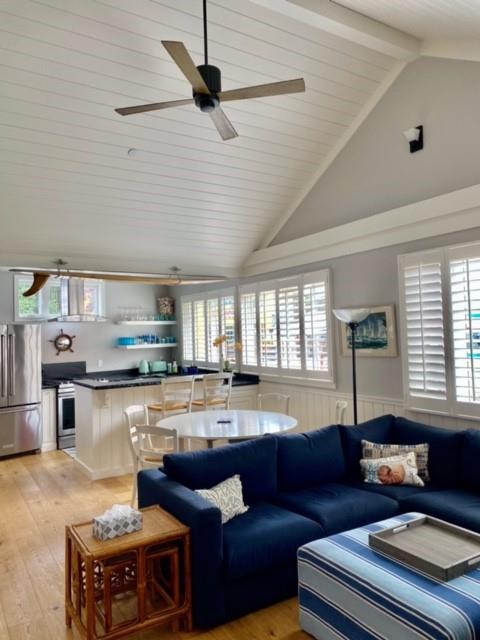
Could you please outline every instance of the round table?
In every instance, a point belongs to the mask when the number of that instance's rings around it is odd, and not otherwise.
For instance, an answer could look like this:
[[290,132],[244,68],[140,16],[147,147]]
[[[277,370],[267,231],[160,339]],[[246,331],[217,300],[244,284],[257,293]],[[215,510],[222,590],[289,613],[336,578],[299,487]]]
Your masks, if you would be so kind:
[[158,426],[174,429],[177,431],[179,439],[192,438],[206,440],[208,448],[212,448],[214,440],[225,439],[231,441],[255,438],[267,434],[276,434],[288,431],[296,427],[298,421],[294,418],[280,413],[254,410],[217,410],[213,411],[200,411],[170,416],[157,422]]

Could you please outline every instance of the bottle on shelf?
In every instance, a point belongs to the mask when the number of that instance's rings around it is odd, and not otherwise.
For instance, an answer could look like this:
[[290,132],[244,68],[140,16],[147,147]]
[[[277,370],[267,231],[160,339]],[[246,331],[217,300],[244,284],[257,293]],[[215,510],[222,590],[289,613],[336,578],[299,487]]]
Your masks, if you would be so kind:
[[174,360],[172,364],[172,373],[174,374],[178,374],[178,366],[176,361]]
[[171,374],[172,372],[172,363],[170,362],[168,362],[167,367],[167,374]]

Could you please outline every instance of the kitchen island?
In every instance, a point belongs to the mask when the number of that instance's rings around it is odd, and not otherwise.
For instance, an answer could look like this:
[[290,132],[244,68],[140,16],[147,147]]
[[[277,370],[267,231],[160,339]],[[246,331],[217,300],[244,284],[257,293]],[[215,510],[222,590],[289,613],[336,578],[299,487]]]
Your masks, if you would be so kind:
[[[126,375],[120,376],[99,374],[95,377],[91,375],[74,380],[75,388],[76,462],[89,477],[93,480],[121,475],[132,472],[133,467],[124,415],[124,411],[128,406],[150,404],[159,400],[161,376],[152,376]],[[245,374],[235,374],[232,386],[231,409],[255,409],[258,386],[258,376]],[[201,371],[195,385],[195,398],[202,398]]]

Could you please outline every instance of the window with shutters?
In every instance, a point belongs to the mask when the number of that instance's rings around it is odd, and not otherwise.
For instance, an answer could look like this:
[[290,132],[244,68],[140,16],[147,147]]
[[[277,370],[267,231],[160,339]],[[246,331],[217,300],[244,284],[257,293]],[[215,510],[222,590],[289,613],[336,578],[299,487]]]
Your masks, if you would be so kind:
[[328,386],[333,386],[334,382],[332,361],[331,314],[329,295],[329,271],[323,271],[248,285],[240,288],[241,321],[244,369],[262,373],[264,380],[266,375],[299,378],[309,378],[323,381]]
[[401,305],[401,322],[405,395],[409,407],[413,409],[439,412],[453,415],[480,416],[480,244],[449,247],[427,252],[406,255],[399,257]]
[[241,320],[242,352],[242,363],[248,367],[257,367],[258,360],[257,355],[257,320],[256,297],[256,293],[252,292],[246,292],[240,294]]
[[181,298],[182,338],[182,351],[184,364],[191,364],[208,367],[218,367],[220,356],[219,348],[213,345],[214,340],[221,335],[227,335],[227,340],[222,347],[224,360],[229,360],[232,366],[236,366],[236,357],[235,342],[236,338],[235,319],[235,294],[233,289],[214,292],[184,296]]
[[182,303],[182,333],[183,355],[183,361],[193,361],[194,357],[193,340],[193,326],[192,301],[186,301]]
[[[225,335],[227,339],[222,348],[223,359],[248,371],[274,377],[306,378],[318,381],[331,388],[334,384],[332,353],[333,342],[331,338],[332,324],[330,300],[330,275],[327,270],[241,285],[236,289],[182,296],[182,331],[184,363],[215,368],[219,362],[219,348],[212,346],[216,336]],[[239,353],[235,347],[237,339],[243,346]]]
[[277,319],[277,313],[276,290],[259,291],[259,332],[260,354],[260,366],[267,368],[278,368],[278,342]]

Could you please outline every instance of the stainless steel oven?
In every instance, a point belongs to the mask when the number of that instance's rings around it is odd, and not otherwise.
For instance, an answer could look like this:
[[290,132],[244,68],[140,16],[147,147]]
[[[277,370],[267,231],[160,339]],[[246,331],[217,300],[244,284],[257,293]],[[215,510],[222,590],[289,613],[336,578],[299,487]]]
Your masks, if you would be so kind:
[[59,450],[75,446],[75,386],[69,382],[61,382],[57,389],[57,441]]

